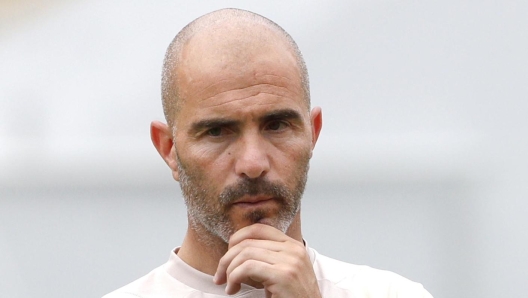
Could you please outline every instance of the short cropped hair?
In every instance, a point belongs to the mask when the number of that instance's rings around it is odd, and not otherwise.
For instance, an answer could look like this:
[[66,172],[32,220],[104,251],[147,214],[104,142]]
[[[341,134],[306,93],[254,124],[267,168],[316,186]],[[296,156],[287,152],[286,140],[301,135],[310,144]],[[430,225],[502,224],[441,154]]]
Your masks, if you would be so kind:
[[262,16],[252,12],[244,10],[229,8],[215,11],[198,18],[187,25],[178,33],[169,45],[164,58],[162,73],[162,82],[161,86],[162,92],[162,102],[165,117],[169,127],[173,128],[174,118],[180,109],[180,97],[177,74],[177,69],[181,62],[181,54],[184,47],[196,33],[213,25],[218,22],[231,19],[245,21],[249,24],[259,24],[264,25],[280,35],[291,49],[297,63],[299,69],[304,99],[309,110],[310,104],[310,100],[309,79],[306,65],[301,53],[297,45],[293,39],[282,27],[270,20]]

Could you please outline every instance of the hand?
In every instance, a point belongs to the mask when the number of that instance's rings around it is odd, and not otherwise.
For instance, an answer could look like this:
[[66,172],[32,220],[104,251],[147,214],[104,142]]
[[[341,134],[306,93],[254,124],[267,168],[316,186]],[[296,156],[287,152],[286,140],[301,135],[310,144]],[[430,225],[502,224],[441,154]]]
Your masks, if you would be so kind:
[[303,244],[296,240],[289,237],[275,228],[265,224],[254,224],[241,229],[231,236],[227,253],[220,260],[214,279],[215,284],[222,284],[227,283],[226,293],[230,295],[237,293],[241,287],[241,283],[265,287],[267,297],[278,298],[285,297],[289,298],[298,297],[312,297],[317,298],[321,297],[312,264]]

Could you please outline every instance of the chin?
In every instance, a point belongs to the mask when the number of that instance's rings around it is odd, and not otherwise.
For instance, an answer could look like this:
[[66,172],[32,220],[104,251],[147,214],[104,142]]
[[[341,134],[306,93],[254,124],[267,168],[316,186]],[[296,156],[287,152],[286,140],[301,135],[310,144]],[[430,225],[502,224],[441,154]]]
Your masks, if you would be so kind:
[[263,224],[274,227],[284,233],[287,231],[291,223],[292,222],[287,222],[279,220],[275,218],[270,218],[264,217],[266,218],[262,218],[257,221],[256,221],[251,224]]
[[233,220],[235,231],[237,231],[244,227],[249,226],[255,224],[264,224],[275,228],[285,233],[288,229],[293,221],[293,217],[285,216],[271,211],[273,210],[265,209],[257,209],[243,214],[242,218],[238,218],[238,220]]

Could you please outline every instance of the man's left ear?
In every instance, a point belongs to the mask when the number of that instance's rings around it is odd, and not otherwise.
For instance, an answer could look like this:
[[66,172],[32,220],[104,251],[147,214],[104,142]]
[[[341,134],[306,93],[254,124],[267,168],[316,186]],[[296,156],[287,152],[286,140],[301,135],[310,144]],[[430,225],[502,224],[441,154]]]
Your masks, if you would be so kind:
[[320,132],[322,128],[322,111],[320,107],[316,107],[312,109],[311,114],[311,119],[312,139],[312,150],[313,150],[318,139]]

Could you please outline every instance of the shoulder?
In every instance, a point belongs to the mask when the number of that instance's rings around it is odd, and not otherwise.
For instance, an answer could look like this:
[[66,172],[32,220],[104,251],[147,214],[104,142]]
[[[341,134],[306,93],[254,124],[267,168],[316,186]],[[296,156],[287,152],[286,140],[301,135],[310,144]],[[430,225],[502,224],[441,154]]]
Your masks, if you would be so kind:
[[313,250],[314,262],[314,268],[322,293],[337,295],[344,297],[351,297],[394,298],[398,297],[421,298],[432,298],[432,296],[419,284],[390,271],[375,269],[368,266],[350,264],[327,257],[320,254]]

